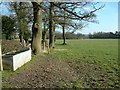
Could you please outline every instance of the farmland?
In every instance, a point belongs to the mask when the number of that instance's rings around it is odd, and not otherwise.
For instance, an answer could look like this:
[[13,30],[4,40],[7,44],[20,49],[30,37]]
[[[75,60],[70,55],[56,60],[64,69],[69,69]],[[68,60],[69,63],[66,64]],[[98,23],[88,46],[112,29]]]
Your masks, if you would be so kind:
[[[26,86],[27,88],[34,87],[41,87],[68,88],[119,88],[118,75],[118,69],[119,71],[118,64],[118,40],[112,39],[87,39],[83,40],[67,40],[67,45],[62,45],[62,40],[57,40],[56,43],[56,48],[52,50],[50,54],[46,54],[38,56],[37,57],[32,59],[32,61],[21,68],[15,72],[14,73],[9,71],[10,72],[4,71],[3,74],[3,87],[24,87]],[[22,76],[23,80],[20,79]],[[31,82],[30,78],[33,79]],[[7,86],[6,81],[9,85]],[[44,77],[44,78],[41,77],[45,76]],[[7,78],[6,76],[7,73]],[[33,76],[36,75],[35,77]]]

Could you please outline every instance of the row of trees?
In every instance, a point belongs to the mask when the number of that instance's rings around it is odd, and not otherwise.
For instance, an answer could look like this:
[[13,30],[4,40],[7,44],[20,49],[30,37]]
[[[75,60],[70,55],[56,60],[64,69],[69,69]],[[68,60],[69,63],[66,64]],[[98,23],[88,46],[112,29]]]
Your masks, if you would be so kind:
[[[89,38],[88,35],[85,35],[80,33],[76,33],[66,32],[65,35],[66,39],[85,39]],[[56,40],[57,39],[63,39],[63,33],[58,31],[57,31],[55,33],[55,42]],[[46,34],[46,39],[49,39],[49,33]]]
[[[23,42],[24,36],[28,36],[27,33],[28,35],[30,25],[32,24],[32,41],[31,45],[33,53],[36,54],[40,54],[42,51],[42,41],[44,42],[46,38],[46,34],[49,30],[49,45],[50,49],[54,48],[55,47],[54,42],[55,36],[55,32],[57,28],[62,27],[63,44],[67,44],[65,42],[66,37],[67,37],[65,33],[66,33],[66,30],[68,30],[72,33],[73,33],[77,30],[79,30],[83,28],[89,23],[86,22],[90,22],[97,23],[96,19],[96,15],[95,12],[100,9],[104,7],[103,6],[97,7],[97,3],[91,2],[73,2],[75,3],[67,2],[68,3],[62,2],[38,2],[38,0],[35,0],[35,2],[9,2],[9,9],[13,12],[16,19],[17,24],[19,32],[20,38],[20,42]],[[87,9],[84,8],[89,8],[89,10]]]
[[116,31],[115,33],[111,32],[98,32],[93,34],[89,34],[89,38],[92,39],[119,39],[120,37],[120,31]]
[[[120,31],[115,31],[114,33],[112,32],[97,32],[92,34],[88,34],[84,35],[86,34],[77,33],[77,34],[69,32],[66,32],[65,37],[66,35],[66,39],[119,39],[120,37]],[[60,32],[56,32],[56,34],[55,38],[58,39],[63,39],[62,33]]]
[[[55,34],[55,39],[63,39],[63,34],[65,38],[68,39],[84,39],[88,38],[93,39],[115,39],[120,38],[120,33],[119,31],[113,32],[115,33],[111,32],[97,32],[92,34],[86,35],[79,33],[76,34],[69,31],[64,34],[58,31],[56,31]],[[2,24],[3,22],[2,27],[2,36],[3,34],[2,38],[9,39],[10,39],[18,38],[18,34],[20,38],[21,35],[20,30],[17,29],[20,27],[18,27],[15,17],[10,15],[11,16],[4,16],[3,14],[2,19]],[[23,37],[23,38],[27,43],[28,39],[32,38],[31,37],[31,32],[30,30],[26,30],[24,29],[25,31]],[[46,38],[49,39],[49,32],[46,31],[48,30],[44,27],[46,29],[42,30],[42,39],[45,40]]]

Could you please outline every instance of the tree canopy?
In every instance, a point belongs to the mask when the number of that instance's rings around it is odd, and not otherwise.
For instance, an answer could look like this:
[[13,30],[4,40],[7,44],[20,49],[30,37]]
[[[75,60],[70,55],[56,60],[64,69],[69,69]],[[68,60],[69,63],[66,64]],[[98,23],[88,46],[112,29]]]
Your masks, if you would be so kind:
[[2,16],[2,33],[5,37],[7,39],[12,39],[12,36],[16,30],[16,23],[15,19],[9,16]]

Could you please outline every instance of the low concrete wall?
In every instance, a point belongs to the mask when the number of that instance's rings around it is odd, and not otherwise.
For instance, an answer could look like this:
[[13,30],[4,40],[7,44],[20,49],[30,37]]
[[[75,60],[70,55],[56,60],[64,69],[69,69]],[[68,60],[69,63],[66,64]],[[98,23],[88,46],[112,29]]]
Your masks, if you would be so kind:
[[3,65],[6,64],[11,68],[9,69],[12,69],[14,71],[18,68],[25,64],[26,63],[31,60],[31,49],[30,49],[28,50],[27,50],[23,52],[18,53],[14,55],[9,55],[11,54],[7,55],[7,54],[3,56]]

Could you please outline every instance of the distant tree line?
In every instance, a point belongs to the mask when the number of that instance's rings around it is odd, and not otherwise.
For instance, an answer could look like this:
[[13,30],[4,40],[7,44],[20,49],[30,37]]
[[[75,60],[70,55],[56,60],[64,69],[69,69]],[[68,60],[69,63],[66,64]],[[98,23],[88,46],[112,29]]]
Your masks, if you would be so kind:
[[[89,38],[88,35],[87,35],[80,33],[76,33],[66,32],[65,36],[66,34],[66,39],[88,39]],[[56,31],[55,34],[55,39],[63,39],[63,33],[58,31]],[[49,37],[49,33],[47,33],[46,36],[47,40]]]
[[89,38],[92,39],[119,39],[120,37],[120,31],[115,31],[115,33],[111,32],[98,32],[93,34],[89,34]]
[[[89,37],[85,35],[80,33],[76,33],[66,32],[65,36],[66,34],[66,39],[85,39]],[[63,39],[63,34],[60,32],[56,32],[55,35],[56,35],[55,38],[58,39]]]

